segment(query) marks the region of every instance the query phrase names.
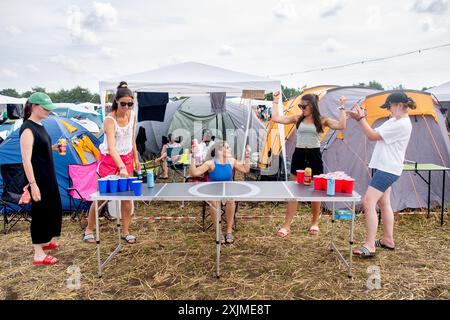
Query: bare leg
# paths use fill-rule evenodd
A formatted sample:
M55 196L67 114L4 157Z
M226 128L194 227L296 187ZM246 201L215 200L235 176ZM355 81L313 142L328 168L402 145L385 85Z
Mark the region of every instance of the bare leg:
M235 201L228 201L226 204L226 213L227 229L226 233L232 233L233 229L234 218L235 208Z
M37 261L43 261L46 255L46 254L42 248L42 246L45 244L33 244L34 252L34 260Z
M91 234L94 232L95 222L95 208L94 201L89 208L88 219L88 224L85 230L85 234ZM105 202L103 201L101 202L99 202L99 207Z
M131 221L132 217L131 213L132 207L132 202L130 201L121 201L122 205L121 204L122 216L122 220L123 226L122 231L124 235L128 235L129 233L129 228Z
M290 227L294 217L297 211L298 206L298 202L296 201L289 201L287 205L287 212L286 214L284 223L282 227L289 231L290 231ZM290 180L292 181L296 181L297 179L295 175L291 174L290 176ZM279 231L279 235L281 235L280 233Z
M378 202L378 204L381 210L382 219L383 223L383 236L381 240L382 244L386 245L390 247L394 248L395 246L393 235L394 227L394 214L391 205L390 198L392 187L389 187L385 192Z
M376 210L376 205L379 200L382 197L383 193L373 187L369 186L364 197L363 202L364 211L365 215L366 229L367 233L364 245L370 252L375 252L375 243L378 225L378 218Z

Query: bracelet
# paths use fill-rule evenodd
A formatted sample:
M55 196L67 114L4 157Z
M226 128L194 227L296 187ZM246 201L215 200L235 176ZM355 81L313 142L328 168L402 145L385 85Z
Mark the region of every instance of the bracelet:
M31 185L36 183L36 181L31 181L33 182L29 182L30 187Z
M126 166L119 166L119 170L127 169L126 168Z
M365 115L363 116L362 116L356 120L358 121L358 122L367 116Z

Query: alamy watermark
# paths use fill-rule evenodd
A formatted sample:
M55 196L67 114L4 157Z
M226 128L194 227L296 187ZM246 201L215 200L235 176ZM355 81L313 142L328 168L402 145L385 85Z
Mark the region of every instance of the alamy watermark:
M70 290L77 290L81 288L81 272L80 268L77 263L74 263L67 268L67 273L71 275L66 280L66 287Z
M381 274L380 267L378 266L372 265L367 268L367 272L369 275L366 285L368 290L377 290L381 289Z

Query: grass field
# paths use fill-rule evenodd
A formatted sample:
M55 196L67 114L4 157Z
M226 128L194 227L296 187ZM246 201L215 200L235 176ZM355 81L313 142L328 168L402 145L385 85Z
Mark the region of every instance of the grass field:
M59 242L63 247L55 255L62 260L60 264L50 267L32 266L32 251L28 223L20 222L10 234L0 236L0 299L237 299L450 299L450 235L448 223L441 227L436 212L429 219L423 214L397 215L395 231L397 249L393 251L379 250L376 258L372 260L354 259L354 279L348 279L344 268L333 253L328 250L331 223L330 216L324 215L321 219L321 234L317 236L308 236L309 208L305 205L300 209L292 227L293 234L287 239L279 239L274 234L283 220L286 205L267 203L254 206L242 203L238 215L238 230L235 234L236 243L222 249L222 276L220 280L215 279L215 254L214 231L201 232L200 227L201 204L188 202L183 209L179 203L154 202L150 205L141 204L137 205L137 217L134 221L131 229L138 239L135 245L124 245L124 249L108 266L102 279L97 278L97 262L95 246L81 242L81 232L78 223L65 218L63 224L63 232ZM103 218L101 226L104 257L116 245L115 223ZM381 290L368 290L366 285L369 274L366 269L371 266L378 266L381 272ZM81 287L77 289L68 289L67 281L71 275L68 271L70 265L79 266L81 273ZM340 247L345 248L349 230L349 222L338 221L337 225ZM364 217L358 214L355 237L356 245L364 240ZM192 217L173 220L151 220L159 216L182 217Z

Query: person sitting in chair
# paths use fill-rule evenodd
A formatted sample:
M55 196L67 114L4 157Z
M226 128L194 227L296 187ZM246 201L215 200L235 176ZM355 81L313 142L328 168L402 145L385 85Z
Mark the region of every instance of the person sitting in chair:
M161 157L160 157L156 159L156 163L163 161L163 176L159 178L164 179L168 179L168 171L167 154L167 150L168 148L172 148L181 147L181 144L178 142L176 142L175 138L171 132L168 136L166 143L163 144L163 147L161 153ZM173 156L171 160L175 162L177 156Z
M245 163L239 162L231 156L230 146L226 142L217 140L210 149L210 155L213 159L205 161L203 164L197 167L195 163L195 159L192 156L189 172L189 176L196 177L206 174L209 176L209 181L233 181L234 168L244 173L248 173L250 170L250 148L247 146L245 154ZM221 233L220 240L222 244L231 244L235 241L233 234L232 235L233 228L235 205L235 201L227 201L226 206L226 234L225 238ZM218 202L213 202L210 206L210 214L216 226L216 216L217 208L221 204ZM195 146L192 146L192 154L195 154Z

